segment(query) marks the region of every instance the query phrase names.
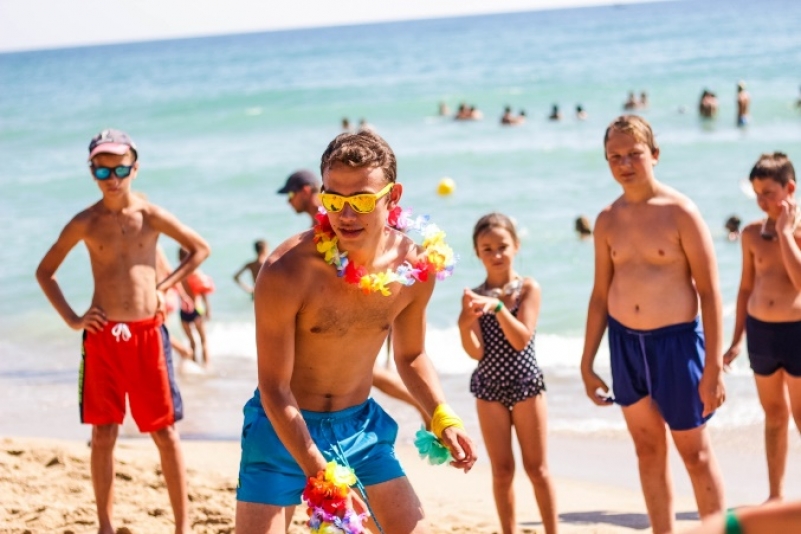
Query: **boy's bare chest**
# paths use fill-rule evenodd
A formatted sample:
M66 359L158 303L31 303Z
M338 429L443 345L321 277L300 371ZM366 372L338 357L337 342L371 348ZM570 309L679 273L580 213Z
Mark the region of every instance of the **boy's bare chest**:
M363 335L367 337L374 335L385 335L398 313L399 305L399 296L395 294L386 296L376 293L364 294L357 287L335 287L340 285L346 286L346 282L338 278L332 288L330 284L326 290L317 292L311 297L298 317L298 328L312 334L333 336L337 337L347 335Z
M610 233L608 241L611 260L616 265L639 263L658 265L669 264L683 259L684 255L677 232L664 229L656 225L643 225L626 229L616 228Z
M751 250L753 256L754 266L756 273L762 276L770 275L772 273L781 274L786 277L786 269L784 265L780 246L777 239L764 239L760 237L754 240Z
M158 234L147 222L141 213L137 212L131 215L105 214L96 217L85 238L86 245L93 257L111 260L118 259L148 257L154 255Z

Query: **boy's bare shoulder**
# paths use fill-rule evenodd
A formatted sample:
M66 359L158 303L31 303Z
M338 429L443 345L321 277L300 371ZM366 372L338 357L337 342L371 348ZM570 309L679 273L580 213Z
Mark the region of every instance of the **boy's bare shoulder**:
M699 213L699 210L697 206L688 196L673 188L660 183L657 198L659 204L671 207L680 212L693 215Z
M621 208L622 195L611 204L603 208L598 214L596 218L594 232L602 232L606 230L611 222L614 218L616 213Z
M309 230L295 235L289 238L273 249L265 261L262 267L261 271L271 271L276 272L300 270L304 263L308 261L310 257L315 256L319 257L314 240L314 234L313 230Z
M748 223L741 231L741 239L749 240L761 237L763 221L758 220Z
M140 211L143 215L145 217L153 219L163 219L167 217L174 217L171 212L160 206L140 197L135 200L131 207L135 211Z
M79 212L71 219L67 225L67 229L71 227L75 229L88 230L96 223L103 210L102 201L98 201Z

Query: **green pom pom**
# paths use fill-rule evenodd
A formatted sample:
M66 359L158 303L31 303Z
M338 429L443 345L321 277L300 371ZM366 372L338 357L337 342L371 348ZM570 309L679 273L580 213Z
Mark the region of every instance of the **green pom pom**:
M428 431L422 426L421 429L417 431L414 443L421 457L433 465L439 465L451 461L452 457L448 448L441 444L437 438L432 432Z

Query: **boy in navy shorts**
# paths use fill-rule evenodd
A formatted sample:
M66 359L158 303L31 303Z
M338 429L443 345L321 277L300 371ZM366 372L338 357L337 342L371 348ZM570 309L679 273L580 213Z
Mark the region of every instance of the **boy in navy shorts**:
M80 422L92 425L91 454L91 471L99 524L98 533L105 534L115 533L112 522L114 469L113 454L119 427L124 418L126 396L139 431L150 433L159 450L166 484L174 515L176 533L190 532L185 472L178 434L173 424L183 416L181 400L173 375L169 338L164 324L164 293L193 271L209 255L209 247L201 237L163 209L150 203L130 189L139 169L137 148L129 136L120 130L104 130L92 139L89 146L89 168L103 198L72 218L42 260L36 272L37 280L54 308L71 328L83 331L83 346L79 380ZM82 315L77 314L66 300L56 279L55 273L71 249L82 240L87 248L93 275L94 291L89 309ZM162 233L178 241L189 253L176 269L160 280L157 274L157 239Z
M796 179L793 165L785 154L776 152L761 156L751 171L750 178L759 206L768 216L764 219L750 223L742 233L743 264L741 281L738 293L734 333L731 346L724 356L724 364L730 364L741 352L745 332L750 365L753 371L759 396L765 415L765 440L769 485L769 500L782 500L788 447L788 423L791 412L797 428L801 428L801 249L801 231L798 227L799 211L794 198Z
M714 251L710 233L692 200L656 180L653 172L660 154L650 125L641 117L625 114L609 124L604 139L605 155L613 178L622 186L623 194L599 214L595 228L595 279L589 305L581 372L587 395L598 405L620 404L636 449L643 494L654 534L664 534L675 531L671 483L668 465L668 437L672 437L690 476L700 516L705 517L723 510L723 485L705 423L724 400L721 338L722 325L721 302ZM593 370L594 359L607 325L613 383L613 392Z

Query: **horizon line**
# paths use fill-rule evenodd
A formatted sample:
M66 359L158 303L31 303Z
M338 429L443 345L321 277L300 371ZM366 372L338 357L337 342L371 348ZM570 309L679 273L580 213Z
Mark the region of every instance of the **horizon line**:
M120 46L137 44L180 41L198 39L289 32L318 29L355 27L414 22L471 18L552 11L564 11L580 9L607 8L623 8L631 5L674 2L679 0L574 0L578 3L565 6L548 6L520 9L513 9L494 11L450 14L446 15L425 15L388 19L380 19L324 24L314 24L291 26L278 26L259 29L245 29L241 31L233 31L227 30L155 37L147 37L128 39L117 41L94 41L78 42L61 45L49 45L14 48L0 48L0 55L20 54L38 52L46 52L108 46Z

